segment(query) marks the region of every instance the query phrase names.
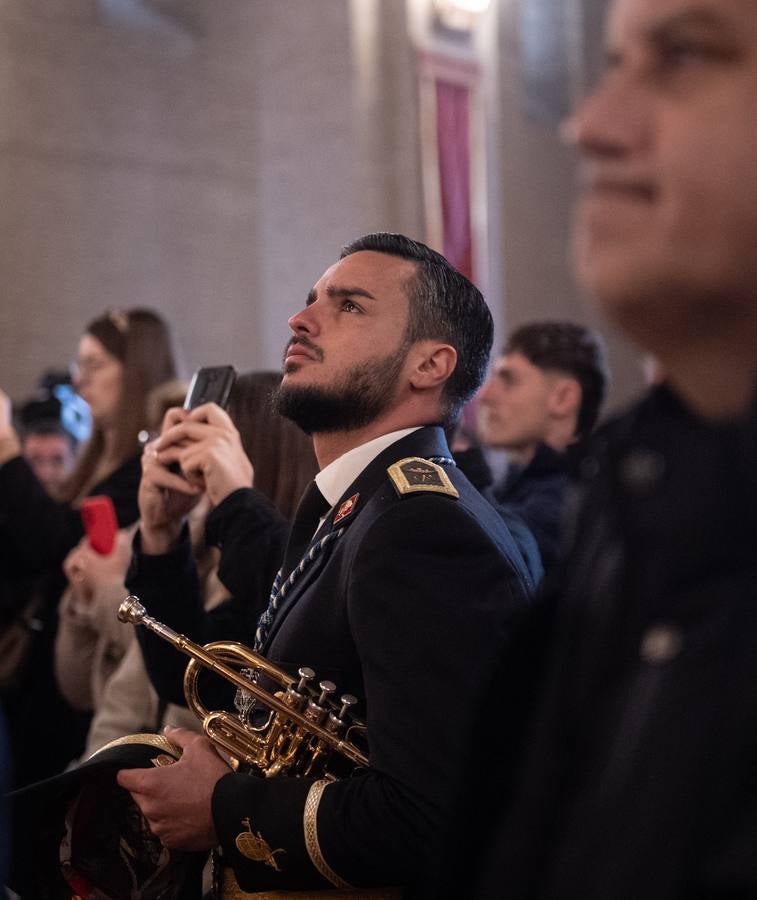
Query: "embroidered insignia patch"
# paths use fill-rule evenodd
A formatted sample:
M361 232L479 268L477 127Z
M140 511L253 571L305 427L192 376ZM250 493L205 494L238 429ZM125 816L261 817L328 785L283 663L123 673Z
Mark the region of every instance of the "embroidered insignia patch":
M459 493L450 480L447 474L441 466L428 460L417 457L410 457L398 461L388 468L388 474L399 496L417 492L432 492L441 493L459 499Z
M356 493L341 504L333 520L333 524L337 524L352 514L359 498L359 493Z
M263 862L277 871L282 871L275 858L275 854L286 853L284 849L272 850L270 846L262 837L260 832L253 833L249 817L245 817L240 823L248 830L239 833L235 839L235 843L238 850L246 859Z

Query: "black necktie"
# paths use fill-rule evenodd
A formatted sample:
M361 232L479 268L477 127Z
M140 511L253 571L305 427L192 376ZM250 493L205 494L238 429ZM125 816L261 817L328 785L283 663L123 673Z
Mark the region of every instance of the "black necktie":
M291 529L282 567L282 575L285 579L293 569L299 563L318 527L320 519L330 508L330 504L322 494L313 479L306 489L297 508Z

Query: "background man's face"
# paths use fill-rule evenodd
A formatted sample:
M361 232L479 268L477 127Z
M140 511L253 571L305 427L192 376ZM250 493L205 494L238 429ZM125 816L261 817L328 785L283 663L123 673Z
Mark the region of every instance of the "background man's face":
M554 385L554 375L535 366L521 353L513 352L500 357L496 362L490 375L478 394L478 422L481 439L486 446L518 450L534 448L544 441L548 428L550 399Z
M64 434L29 434L23 441L23 456L29 464L35 475L49 493L61 485L73 467L75 457L71 442Z
M572 123L583 158L582 190L575 217L574 254L579 279L628 333L650 348L657 332L672 340L713 326L713 321L739 321L757 288L757 18L756 0L615 0L608 23L607 40L609 67L597 92L588 99Z

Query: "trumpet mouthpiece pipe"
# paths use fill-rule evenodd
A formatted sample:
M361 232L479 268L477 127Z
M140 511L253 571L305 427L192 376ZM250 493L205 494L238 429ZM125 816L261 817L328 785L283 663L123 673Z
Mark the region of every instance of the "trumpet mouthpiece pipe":
M138 624L145 614L145 609L138 597L129 594L121 603L117 611L117 618L123 623L127 623Z
M125 624L141 625L159 635L175 645L187 639L170 628L147 614L145 608L136 595L128 595L121 603L117 612L118 620Z

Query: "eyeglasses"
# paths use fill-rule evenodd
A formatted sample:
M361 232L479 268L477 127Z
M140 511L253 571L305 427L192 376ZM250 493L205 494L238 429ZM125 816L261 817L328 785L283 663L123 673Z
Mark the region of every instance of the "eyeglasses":
M70 365L70 370L72 377L88 377L106 368L110 365L110 361L93 357L85 357L73 361Z

